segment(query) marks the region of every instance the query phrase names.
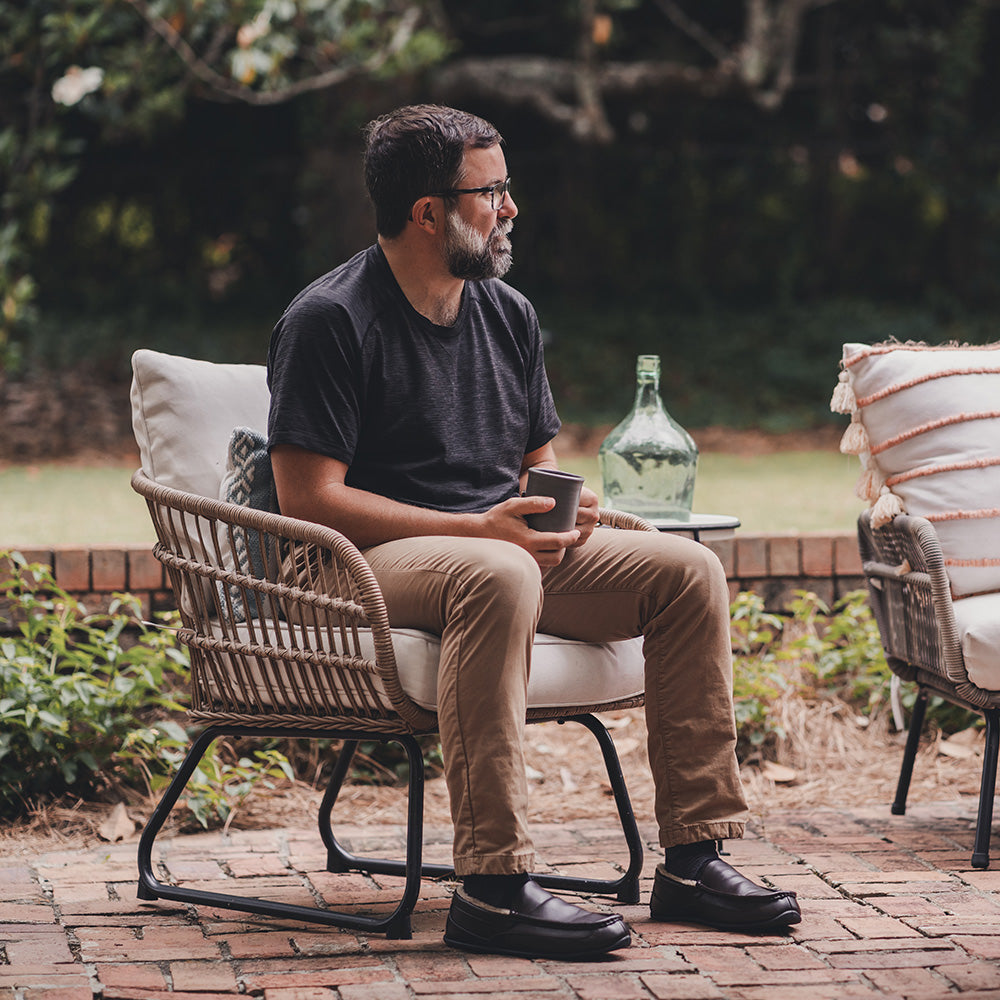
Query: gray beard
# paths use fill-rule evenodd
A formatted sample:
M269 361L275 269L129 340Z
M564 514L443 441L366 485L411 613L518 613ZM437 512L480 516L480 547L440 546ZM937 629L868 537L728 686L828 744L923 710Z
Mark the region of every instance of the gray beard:
M445 248L446 262L449 272L455 278L465 280L480 280L503 277L512 266L512 250L508 236L513 226L513 219L500 220L488 236L484 237L458 216L456 211L447 214L448 226Z

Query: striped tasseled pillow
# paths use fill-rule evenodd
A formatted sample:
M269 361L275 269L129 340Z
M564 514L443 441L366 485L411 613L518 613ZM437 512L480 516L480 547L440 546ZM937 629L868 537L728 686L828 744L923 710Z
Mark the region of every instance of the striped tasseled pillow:
M925 517L936 525L955 597L1000 590L1000 345L935 347L922 344L892 342L874 345L844 344L841 376L830 406L834 411L852 415L841 443L841 452L858 455L863 467L857 495L872 502L872 523L877 528L902 512Z

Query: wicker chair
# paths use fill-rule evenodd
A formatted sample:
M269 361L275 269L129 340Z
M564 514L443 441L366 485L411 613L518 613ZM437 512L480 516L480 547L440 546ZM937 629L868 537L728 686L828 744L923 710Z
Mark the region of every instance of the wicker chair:
M938 536L932 524L926 518L899 514L889 523L876 529L871 527L870 510L859 517L858 530L860 551L872 605L888 663L898 678L918 684L918 694L912 715L892 814L903 815L929 695L937 695L949 702L984 714L986 725L986 742L983 760L978 818L971 864L976 868L987 868L1000 737L1000 690L982 687L969 675L976 670L966 659L974 654L980 667L979 680L982 684L1000 653L1000 636L995 623L1000 622L1000 594L988 594L953 601ZM994 648L983 646L984 637Z
M436 733L435 703L439 641L435 635L391 627L377 582L359 550L336 530L218 499L228 438L234 426L264 427L269 398L261 366L218 365L139 350L133 358L133 422L143 465L132 477L133 488L145 498L156 530L155 555L166 567L182 621L180 638L191 650L191 720L205 725L148 822L138 846L139 898L185 901L408 938L421 876L446 877L451 867L422 862L423 762L417 736ZM405 876L402 897L387 915L313 908L168 884L154 875L154 841L201 758L215 740L223 736L318 738L344 741L318 815L329 872L359 871ZM612 894L621 902L636 902L644 852L615 750L607 730L594 713L643 705L642 640L590 645L539 634L536 641L528 697L528 722L576 721L594 733L602 752L629 852L629 864L620 877L602 880L545 873L537 881L551 888ZM396 742L410 761L405 860L356 857L338 843L330 817L356 748L361 740ZM632 515L601 511L602 528L656 530Z

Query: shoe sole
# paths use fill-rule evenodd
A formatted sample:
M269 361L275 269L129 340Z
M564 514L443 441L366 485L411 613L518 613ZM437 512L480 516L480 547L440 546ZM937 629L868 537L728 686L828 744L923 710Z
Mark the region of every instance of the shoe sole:
M659 914L651 911L651 919L664 922L691 923L727 932L757 933L781 930L801 921L801 913L797 910L787 910L765 921L759 921L755 923L736 923L730 924L718 922L708 922L691 915L681 914Z
M613 943L604 947L598 952L591 947L577 952L545 953L537 951L511 949L485 941L467 941L444 935L444 943L454 948L477 953L503 955L522 958L564 961L577 961L598 958L609 952L630 946L631 942L631 933L627 930Z

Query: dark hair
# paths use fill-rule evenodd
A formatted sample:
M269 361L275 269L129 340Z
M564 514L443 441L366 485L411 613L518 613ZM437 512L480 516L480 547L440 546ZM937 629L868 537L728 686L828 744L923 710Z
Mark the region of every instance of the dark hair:
M364 160L365 182L376 213L376 226L379 233L388 238L398 236L405 226L415 201L424 195L448 190L459 185L465 151L470 148L488 148L503 142L501 135L492 124L474 115L439 105L412 105L399 108L370 122L363 131L366 144Z

